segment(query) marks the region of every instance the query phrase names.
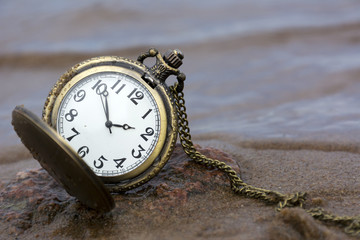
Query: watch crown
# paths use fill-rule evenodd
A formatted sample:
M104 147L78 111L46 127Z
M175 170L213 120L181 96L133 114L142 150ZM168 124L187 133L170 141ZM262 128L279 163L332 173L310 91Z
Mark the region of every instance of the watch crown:
M150 48L147 52L143 53L139 56L137 60L142 64L146 58L151 57L156 57L156 63L152 67L148 68L150 74L161 82L164 83L167 78L171 75L177 76L179 82L183 82L186 76L177 69L182 65L182 60L184 57L183 53L179 49L172 50L168 50L163 56L154 48ZM144 80L148 82L147 77L143 76Z
M163 56L164 61L170 66L177 69L178 68L182 65L182 60L184 57L183 53L179 50L178 49L172 50L169 49Z

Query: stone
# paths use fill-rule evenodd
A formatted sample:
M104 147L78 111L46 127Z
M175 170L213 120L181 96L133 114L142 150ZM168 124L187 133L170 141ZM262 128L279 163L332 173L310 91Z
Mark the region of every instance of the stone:
M22 236L26 231L39 225L49 225L54 221L62 221L65 219L70 222L80 219L84 222L94 221L95 218L101 221L108 216L116 217L116 214L132 205L153 211L166 212L174 208L186 205L190 194L203 194L210 190L219 186L226 186L228 182L227 178L219 171L215 169L199 165L187 158L180 145L177 146L171 158L162 171L152 180L140 187L127 192L122 195L114 195L117 207L112 213L101 215L95 211L87 208L78 202L75 198L70 196L44 169L30 170L17 173L16 178L7 184L0 185L2 190L0 196L0 219L4 226L9 226L9 228L5 227L3 234L10 236ZM224 161L238 171L239 169L234 160L226 154L218 150L211 148L201 148L197 146L201 152L209 156ZM55 228L52 233L63 232Z

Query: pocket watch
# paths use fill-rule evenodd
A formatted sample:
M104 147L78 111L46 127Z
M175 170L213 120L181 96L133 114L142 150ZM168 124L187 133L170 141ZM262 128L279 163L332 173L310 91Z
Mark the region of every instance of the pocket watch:
M224 162L207 157L196 150L191 138L187 117L183 89L186 76L177 69L182 65L183 54L178 50L169 50L163 56L155 49L150 49L135 61L120 57L110 56L93 58L77 64L61 77L51 91L45 103L42 120L22 106L17 106L12 113L12 125L24 144L45 170L59 182L69 194L76 197L88 207L104 212L110 211L115 205L110 193L122 192L142 185L156 175L169 159L179 135L181 145L190 159L199 164L218 169L228 177L232 191L239 194L277 205L276 211L279 211L286 207L304 207L307 193L299 192L287 194L252 186L244 182L236 171ZM315 218L327 222L332 222L346 226L345 232L355 235L360 233L359 216L337 216L319 208L312 208L305 211ZM156 63L150 69L142 63L147 57L156 57ZM175 75L178 79L173 86L168 87L165 81L169 75Z
M159 172L169 159L175 145L178 133L177 114L173 97L165 81L171 74L177 76L177 87L182 89L185 75L178 70L182 63L183 55L180 50L168 50L163 56L155 49L151 49L137 57L137 61L115 56L107 56L92 58L76 65L60 77L50 92L44 106L42 120L37 119L35 115L22 107L17 107L13 112L13 124L16 131L24 143L30 150L34 156L48 172L64 185L65 189L71 194L90 207L98 209L102 207L107 211L113 207L113 202L90 204L86 202L91 196L75 196L83 183L75 183L78 173L91 176L92 181L101 186L102 192L122 192L139 186L150 180ZM142 63L147 57L156 57L156 63L150 68ZM38 135L45 136L41 144L35 140ZM77 166L73 166L69 162L78 162ZM51 154L55 151L62 154ZM93 188L93 194L98 194ZM110 197L104 195L104 199Z

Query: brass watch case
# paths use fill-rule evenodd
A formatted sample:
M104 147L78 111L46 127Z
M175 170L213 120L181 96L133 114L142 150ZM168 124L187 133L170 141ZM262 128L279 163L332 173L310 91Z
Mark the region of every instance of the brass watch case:
M174 148L176 142L178 126L177 125L177 116L176 111L170 91L166 84L162 81L160 81L153 76L145 65L139 62L124 58L115 56L103 56L89 59L78 64L62 75L50 92L45 103L43 111L43 120L51 127L56 130L57 113L59 109L61 102L72 86L85 77L97 72L120 72L131 76L147 87L147 88L153 96L159 108L161 123L160 136L153 152L145 162L138 168L122 176L116 177L103 177L99 176L107 186L111 192L117 192L126 191L139 186L145 183L155 176L163 167L169 159ZM141 77L146 74L149 84Z

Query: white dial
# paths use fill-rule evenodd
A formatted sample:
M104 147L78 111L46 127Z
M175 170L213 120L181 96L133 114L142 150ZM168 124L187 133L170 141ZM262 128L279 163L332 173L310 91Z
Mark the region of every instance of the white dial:
M144 164L153 153L159 140L161 128L161 117L158 104L149 88L142 82L127 74L113 71L106 71L90 74L79 80L67 91L60 104L56 123L58 132L85 161L88 165L98 176L107 177L125 176Z

